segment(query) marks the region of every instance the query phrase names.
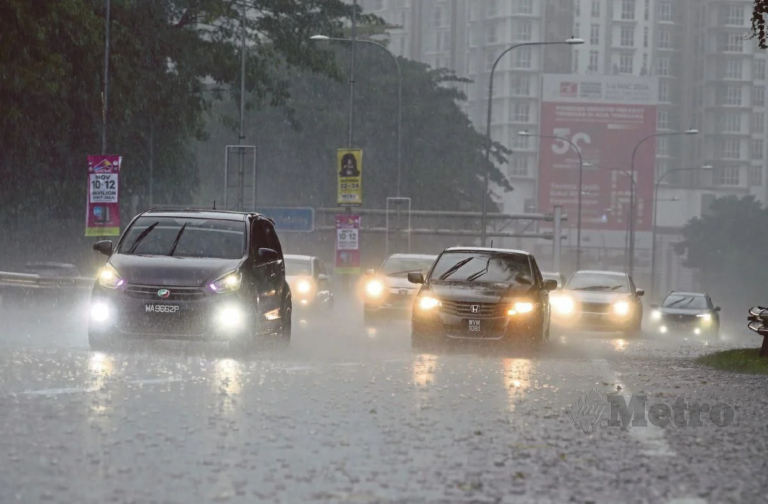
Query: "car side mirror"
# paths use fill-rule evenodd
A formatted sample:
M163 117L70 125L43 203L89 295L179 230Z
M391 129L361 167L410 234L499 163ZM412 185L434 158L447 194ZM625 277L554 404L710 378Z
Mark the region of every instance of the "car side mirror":
M329 279L328 275L324 274L319 274L318 276L318 280L321 281L328 281Z
M270 262L275 261L279 259L279 254L274 249L268 248L258 248L258 255L261 260L265 262Z
M422 273L418 272L410 272L412 273L408 273L407 278L410 283L417 284L424 284L425 282L424 276Z
M375 274L375 270L373 269L367 269L365 272L366 275L373 275Z
M552 279L548 280L544 280L544 290L548 291L552 291L557 290L558 286L558 282L555 280L550 280Z
M93 245L93 250L107 256L111 256L113 251L113 244L111 240L105 240L97 242Z
M636 294L639 298L640 297L644 296L645 292L644 289L636 289Z
M716 306L714 310L715 312L719 312L721 311L721 307L717 306L717 308Z

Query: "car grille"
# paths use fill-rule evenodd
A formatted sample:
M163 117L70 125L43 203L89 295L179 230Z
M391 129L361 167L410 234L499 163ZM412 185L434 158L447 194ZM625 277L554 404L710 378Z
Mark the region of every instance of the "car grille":
M663 314L661 319L668 323L685 324L697 322L701 320L695 315L678 315Z
M121 317L118 322L118 328L122 331L127 333L188 336L193 337L205 334L209 330L208 319L201 313L186 313L182 315L176 314L132 314Z
M480 303L457 301L451 301L443 300L442 303L441 311L446 314L460 317L477 319L501 317L506 313L506 306L498 303ZM477 313L473 313L472 306L477 306Z
M581 304L581 311L588 313L608 313L612 305L604 303L591 303L587 302Z
M194 301L202 299L206 294L202 288L192 287L175 287L151 286L130 284L125 287L125 294L135 299L159 300L158 291L162 289L167 289L170 293L169 297L162 299L165 301Z

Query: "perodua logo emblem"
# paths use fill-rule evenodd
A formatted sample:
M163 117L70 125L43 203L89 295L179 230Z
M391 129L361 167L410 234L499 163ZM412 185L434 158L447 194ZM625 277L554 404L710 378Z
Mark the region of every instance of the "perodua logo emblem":
M167 299L171 294L171 292L169 290L165 289L159 289L157 293L158 297L162 298L163 299Z
M470 305L471 313L475 314L479 313L480 309L480 306L478 305Z

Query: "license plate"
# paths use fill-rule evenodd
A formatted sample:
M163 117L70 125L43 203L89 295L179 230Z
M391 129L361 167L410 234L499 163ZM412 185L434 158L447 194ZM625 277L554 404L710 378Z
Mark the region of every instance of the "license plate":
M178 305L154 304L145 304L145 313L167 313L171 314L179 312L180 308Z
M468 320L468 328L469 332L480 332L480 320Z
M406 289L400 289L398 292L399 295L403 296L407 296L409 293L410 292Z

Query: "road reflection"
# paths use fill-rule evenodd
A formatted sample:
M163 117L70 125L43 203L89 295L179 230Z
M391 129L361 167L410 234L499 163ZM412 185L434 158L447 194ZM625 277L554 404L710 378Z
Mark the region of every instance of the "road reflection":
M626 340L622 339L615 339L611 341L611 344L616 351L621 352L625 351L627 348L629 344Z
M437 355L429 354L420 354L413 362L413 381L416 386L424 386L432 384L434 381L436 368L438 359Z
M515 402L523 396L531 384L530 380L532 364L531 359L511 358L506 358L502 360L503 372L503 381L508 397L508 407L510 411L514 409Z

